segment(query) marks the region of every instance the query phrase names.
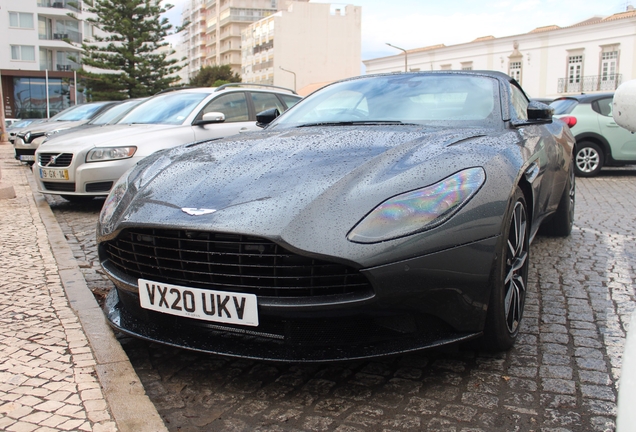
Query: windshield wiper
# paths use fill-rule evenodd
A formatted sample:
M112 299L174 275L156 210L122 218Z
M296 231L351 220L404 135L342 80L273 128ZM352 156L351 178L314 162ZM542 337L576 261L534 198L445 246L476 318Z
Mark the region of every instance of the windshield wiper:
M329 122L318 122L302 124L296 127L328 126L339 126L362 125L412 125L419 126L418 124L412 123L406 123L399 121L379 120L375 121L371 120L361 120L357 121L351 121Z

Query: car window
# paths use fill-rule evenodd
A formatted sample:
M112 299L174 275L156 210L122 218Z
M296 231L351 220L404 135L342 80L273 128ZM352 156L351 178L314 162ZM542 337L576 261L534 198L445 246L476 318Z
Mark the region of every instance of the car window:
M235 92L219 96L211 101L204 109L200 115L201 117L203 113L214 112L220 112L224 114L226 123L231 122L249 121L249 117L246 97L244 92Z
M511 96L513 108L516 113L517 118L521 120L528 120L527 111L528 105L528 101L525 96L520 89L513 85L511 85L512 93L511 91Z
M276 126L294 126L315 123L334 123L365 121L379 122L384 121L426 124L438 124L453 122L464 125L470 122L482 124L496 122L495 109L497 94L497 81L489 77L477 76L463 76L448 74L433 75L395 76L377 77L344 81L327 87L302 100L294 109L277 121Z
M290 108L302 99L300 97L288 95L279 95L287 106L287 108Z
M604 116L608 117L612 117L612 104L613 98L605 98L594 102L592 105L593 110Z
M94 104L78 105L76 109L70 111L56 118L57 121L76 121L88 119L92 117L96 112L103 108L105 104Z
M142 99L135 99L133 100L128 100L117 104L111 107L90 121L89 124L99 125L103 125L116 122L118 120L135 106L141 103Z
M124 124L169 124L178 125L182 124L186 119L203 100L210 95L209 93L199 92L181 92L181 91L158 95L141 104L128 113L119 123Z
M254 106L255 111L257 114L268 109L273 108L277 108L280 113L284 112L285 108L275 94L258 92L251 92L251 95Z
M549 104L554 110L554 115L560 115L567 114L571 113L574 108L578 105L578 101L574 99L564 99L558 99Z

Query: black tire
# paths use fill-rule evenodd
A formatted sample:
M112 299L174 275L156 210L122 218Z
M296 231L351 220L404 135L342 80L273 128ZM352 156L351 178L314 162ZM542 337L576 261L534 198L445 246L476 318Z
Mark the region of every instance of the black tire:
M571 166L569 171L568 180L561 197L559 205L556 212L542 226L542 233L551 236L562 237L566 237L570 235L573 226L575 206L575 178L573 166Z
M529 261L529 225L527 205L522 191L517 187L504 221L497 261L493 277L482 346L486 349L492 351L504 351L512 347L517 337L525 303Z
M89 196L71 195L61 195L61 197L70 202L75 203L84 203L92 201L94 198L93 196Z
M575 165L575 175L582 177L592 177L598 175L604 163L604 154L602 149L595 143L588 141L583 141L576 144L575 149L574 161Z

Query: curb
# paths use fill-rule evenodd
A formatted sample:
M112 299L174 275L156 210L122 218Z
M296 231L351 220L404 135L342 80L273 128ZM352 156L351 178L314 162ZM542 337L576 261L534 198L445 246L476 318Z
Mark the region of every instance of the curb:
M76 313L94 354L96 362L95 370L105 398L119 431L125 432L150 431L168 431L156 409L146 394L144 389L126 354L107 323L103 313L88 286L63 233L54 215L43 194L38 192L31 172L26 174L38 212L46 230L53 255L58 266L60 279L71 308Z

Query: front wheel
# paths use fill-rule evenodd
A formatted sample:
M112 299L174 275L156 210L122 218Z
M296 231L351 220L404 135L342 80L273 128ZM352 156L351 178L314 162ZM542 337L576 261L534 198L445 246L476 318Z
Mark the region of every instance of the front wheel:
M493 279L484 332L483 344L485 348L494 351L502 351L511 348L517 337L525 303L529 261L529 229L527 205L522 191L517 187L505 218L495 272Z
M602 149L596 144L588 141L583 141L576 144L575 157L575 172L577 176L584 177L592 177L597 175L603 166L604 156Z

